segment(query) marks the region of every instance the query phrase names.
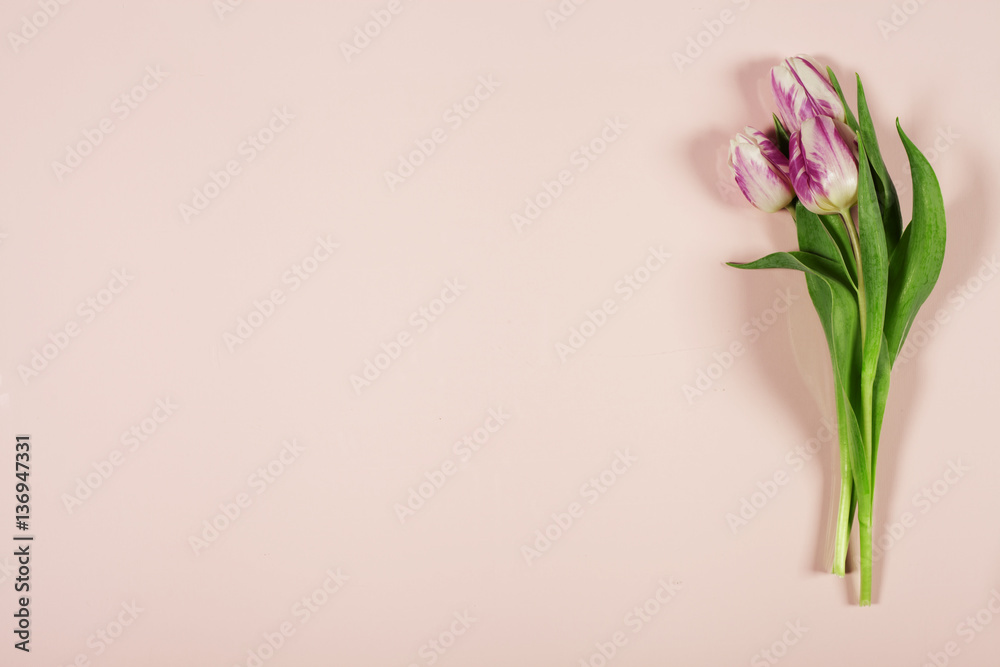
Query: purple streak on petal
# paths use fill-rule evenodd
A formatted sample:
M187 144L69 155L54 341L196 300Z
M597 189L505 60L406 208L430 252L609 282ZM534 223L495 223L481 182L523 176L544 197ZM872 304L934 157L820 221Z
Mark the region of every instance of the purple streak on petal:
M749 202L760 209L769 212L774 212L788 205L794 196L790 181L783 169L767 160L760 147L747 137L740 135L731 143L730 162L738 185Z
M812 116L819 115L828 116L843 121L845 117L845 111L838 95L823 70L810 59L804 56L798 56L787 61L792 73L796 80L802 87L809 99Z
M771 70L772 91L781 117L789 132L797 131L806 119L816 116L828 116L844 121L845 113L839 97L826 76L817 65L807 58L799 56L785 60Z
M795 110L795 82L786 68L781 64L771 68L771 80L772 92L781 118L786 128L790 132L797 131L799 124Z
M790 139L790 174L795 192L806 207L815 213L833 213L850 207L856 201L858 176L857 162L848 144L840 133L834 120L825 116L817 116L803 122L801 130Z
M747 125L744 129L745 135L757 144L765 158L779 168L786 174L788 173L788 159L780 150L774 142L763 133Z
M814 212L816 203L811 180L805 161L805 152L802 146L800 131L796 131L790 136L789 143L790 158L789 156L790 176L796 195L806 208Z

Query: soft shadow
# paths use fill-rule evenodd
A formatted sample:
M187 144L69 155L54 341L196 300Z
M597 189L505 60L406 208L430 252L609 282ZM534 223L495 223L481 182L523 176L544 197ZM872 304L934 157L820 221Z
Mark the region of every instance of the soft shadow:
M951 312L947 302L948 294L968 280L980 268L984 248L994 247L989 233L988 216L990 183L983 177L986 172L983 160L972 150L963 150L941 159L964 158L966 178L964 191L953 193L944 188L947 225L947 244L944 264L937 284L917 316L916 322L931 320L939 309ZM876 473L874 540L884 534L888 525L897 519L899 513L888 515L879 509L891 507L899 486L897 473L906 454L913 411L924 385L920 370L921 351L925 347L903 348L916 350L912 357L904 361L902 353L893 371L890 392L883 427ZM889 549L873 566L873 603L881 590L882 574L893 553ZM904 508L916 484L908 479L898 491L905 496L895 506ZM918 331L916 323L907 340L912 344ZM958 322L952 321L942 326L954 326Z
M762 131L773 134L771 115L772 109L769 99L761 99L758 84L769 81L770 67L780 59L776 58L771 60L758 60L744 64L736 73L734 78L736 86L741 93L745 122L733 127L713 127L702 129L687 145L687 163L692 165L703 190L713 199L729 207L752 210L735 183L728 164L729 141L748 124L755 125Z
M798 249L794 224L787 213L769 215L758 212L748 204L735 183L727 161L729 140L747 124L773 136L772 113L776 111L770 93L770 68L782 59L777 55L745 63L735 71L733 81L740 92L745 122L736 127L707 127L688 143L688 157L706 194L724 206L739 210L743 215L758 216L768 222L762 228L773 251ZM832 416L835 424L835 411L814 399L790 353L793 338L786 323L780 321L768 329L754 345L754 352L748 359L765 384L764 390L779 397L788 417L797 423L800 436L793 442L783 444L779 450L787 450L817 436L823 418ZM815 567L819 571L829 572L839 494L839 449L835 435L814 458L823 469L822 515L826 520L819 522ZM812 308L802 274L787 272L768 272L770 280L761 275L751 276L743 283L745 287L743 321L759 318L775 299L775 289L790 287L799 298L791 307L799 317L810 315L801 311ZM809 345L826 346L818 321L810 333Z

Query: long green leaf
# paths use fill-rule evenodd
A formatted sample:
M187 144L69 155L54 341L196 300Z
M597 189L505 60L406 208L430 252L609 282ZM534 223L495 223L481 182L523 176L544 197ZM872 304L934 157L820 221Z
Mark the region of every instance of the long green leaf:
M856 504L856 491L853 480L855 476L852 464L852 437L847 422L849 410L853 410L852 398L844 385L851 386L856 346L851 344L851 330L843 328L845 318L857 318L858 306L854 299L842 299L835 301L839 308L846 309L846 313L834 312L835 303L830 287L823 278L807 273L805 277L809 294L822 326L827 342L835 379L835 399L838 424L837 431L843 479L841 489L849 488L847 517L838 517L837 547L833 555L841 562L834 562L833 572L843 573L844 562L840 559L845 556ZM846 268L853 268L853 256L849 256L849 239L840 217L824 219L811 212L799 202L795 214L800 249L846 264ZM829 229L832 222L843 237L843 246L835 241ZM848 344L842 345L842 336Z
M900 238L902 231L902 223L900 207L896 190L881 155L876 134L860 76L857 77L858 121L858 131L865 144L865 148L875 176L874 181L875 191L881 213L888 254L891 256Z
M891 365L889 360L888 345L883 336L883 344L880 351L876 375L873 386L872 407L873 416L872 439L871 474L873 489L877 463L878 451L882 424L889 391L891 371Z
M844 264L853 284L856 289L857 283L857 275L854 256L849 235L842 218L838 215L823 215L818 217L837 247L841 260Z
M859 142L858 226L864 297L861 370L862 432L868 456L872 461L874 419L872 402L880 352L882 348L888 277L888 257L881 216L875 193L871 168L868 160L866 143L863 138Z
M742 269L789 269L801 271L835 281L842 285L845 289L849 289L849 279L841 265L824 257L811 253L799 251L773 253L750 263L742 263L728 262L729 266Z
M849 456L854 478L854 487L857 494L857 501L859 508L870 507L873 494L873 479L869 465L869 459L865 448L861 431L855 411L850 408L850 403L846 398L848 390L838 377L838 389L845 398L842 402L841 414L838 414L838 423L845 425L848 431Z
M944 258L946 239L946 223L943 199L937 177L928 161L904 133L897 118L897 129L906 150L911 169L913 188L913 216L893 256L889 271L889 279L885 329L890 365L894 363L920 308L931 292L939 277Z
M822 278L823 285L817 284L817 293L822 287L827 290L830 306L830 327L832 355L836 360L834 367L835 388L837 393L838 428L842 430L842 455L849 458L859 505L869 506L872 492L872 476L870 468L870 457L866 449L858 418L860 400L857 394L860 347L860 325L858 305L852 292L839 282L830 278ZM820 303L826 303L826 298L821 298Z
M832 233L827 224L827 220L808 210L801 202L797 202L794 217L798 236L799 250L821 256L834 262L844 265L843 270L847 273L847 264L854 260L844 256L837 239ZM831 222L835 221L846 237L846 232L843 228L843 224L839 217L830 216Z
M824 278L811 273L806 273L807 288L827 339L832 364L835 370L839 367L845 378L850 378L854 355L852 350L846 356L838 352L835 325L834 300ZM825 257L843 266L843 260L837 247L820 218L799 203L796 208L795 219L799 246L802 251ZM846 305L852 313L857 313L857 302L852 299L848 302L838 302L838 305ZM839 391L836 397L840 400Z

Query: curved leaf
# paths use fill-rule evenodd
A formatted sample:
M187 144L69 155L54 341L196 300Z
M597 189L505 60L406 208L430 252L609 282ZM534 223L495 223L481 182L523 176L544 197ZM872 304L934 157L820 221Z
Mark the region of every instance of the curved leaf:
M873 488L875 476L880 435L890 385L891 365L889 361L888 345L883 336L883 344L880 351L876 376L874 381L872 403L873 422L872 431L871 477Z
M858 131L864 142L869 161L875 176L874 183L876 197L880 207L888 254L891 256L899 241L902 231L901 211L896 190L880 153L878 142L860 76L857 76L858 121Z
M897 129L906 150L911 168L913 188L913 219L904 231L889 268L888 293L885 328L885 334L889 349L889 361L893 365L919 309L931 292L939 277L944 258L946 239L946 223L943 199L937 178L929 162L904 133L897 118Z
M836 262L816 254L800 251L773 253L750 263L743 263L727 262L729 266L742 269L792 269L815 275L835 281L846 289L849 289L849 280L841 265Z
M870 506L873 480L871 461L859 423L858 414L862 412L863 403L856 389L859 385L860 329L859 310L853 294L839 282L835 280L807 275L807 281L810 285L810 292L818 311L829 312L829 317L824 323L824 329L828 334L833 365L837 405L838 432L843 460L849 461L854 480L854 491L857 495L857 502L863 507Z
M844 96L838 80L833 70L828 65L827 70L829 78L841 101L845 110L846 122L849 127L856 132L859 130L858 122L853 113Z
M888 259L884 232L873 181L872 170L869 165L866 142L860 137L859 150L858 224L863 286L862 339L861 381L862 418L861 422L862 434L869 459L873 460L874 440L873 436L874 420L872 399L880 354L884 337L883 332L886 308L888 272Z

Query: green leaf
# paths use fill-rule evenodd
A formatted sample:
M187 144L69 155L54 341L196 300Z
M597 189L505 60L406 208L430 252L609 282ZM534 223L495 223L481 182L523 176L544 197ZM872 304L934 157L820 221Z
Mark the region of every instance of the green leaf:
M728 262L729 266L742 269L792 269L815 275L835 281L846 289L849 289L849 280L841 265L822 256L807 252L794 251L773 253L751 263L742 263Z
M931 292L939 277L944 258L946 239L946 223L943 199L937 178L929 162L904 133L897 118L897 129L906 150L911 169L913 188L913 217L903 234L899 245L893 255L889 269L888 294L885 329L890 365L894 363L919 310Z
M856 388L859 384L860 328L858 304L850 290L835 280L807 275L807 282L810 286L810 294L824 324L831 350L837 400L838 435L841 443L841 456L850 462L858 504L870 503L872 488L871 459L867 452L857 416L861 407L861 401Z
M869 460L855 411L850 408L850 402L843 397L838 418L838 424L847 428L848 436L847 441L849 445L848 451L854 479L854 484L859 511L866 507L871 507L873 494L873 479L869 465ZM837 381L839 390L845 398L849 392L839 377Z
M797 202L793 217L796 223L800 250L818 255L837 263L841 264L851 286L856 289L856 273L853 256L847 231L840 216L819 216L805 208L801 202Z
M833 70L828 65L827 70L829 78L841 101L845 110L846 122L849 127L856 132L858 131L858 123L854 115L843 94L841 87Z
M877 139L860 76L857 76L857 89L859 120L859 133L864 142L869 161L874 172L874 183L876 196L882 215L882 220L888 253L891 256L899 241L902 231L901 211L896 190L881 155Z
M823 278L810 274L805 274L807 288L824 331L834 372L838 439L841 462L847 467L851 482L851 496L846 526L851 526L857 505L856 478L874 484L864 462L864 445L857 425L857 415L861 402L857 390L857 376L855 360L859 353L858 326L859 314L857 301L839 290L839 298L834 297L833 289ZM843 263L848 256L847 267L853 267L853 256L850 251L848 235L840 216L817 216L799 203L795 215L800 249L832 259L837 258ZM839 231L840 243L836 242L830 230ZM855 470L855 462L860 469Z
M862 137L859 144L858 226L864 298L862 316L863 328L862 337L861 384L862 416L861 425L868 457L872 457L874 420L872 399L883 339L883 330L886 308L888 273L888 256L879 207L876 199L872 173L868 160L866 143Z
M776 142L779 149L786 158L789 154L789 134L779 118L776 114L772 113L776 134Z
M835 262L844 264L844 272L847 270L846 261L838 244L828 228L825 222L821 217L807 209L801 202L797 202L794 217L798 236L799 250L815 254ZM835 220L842 229L843 224L839 217ZM846 236L846 229L843 234Z
M842 218L838 215L822 215L818 217L826 229L829 235L833 240L838 250L841 260L844 264L849 275L853 286L857 288L857 274L853 250L852 249L849 235Z
M881 347L873 390L872 405L873 418L872 437L871 474L873 489L877 462L878 449L880 440L880 434L889 390L891 370L891 365L889 361L888 345L883 336L883 343Z
M835 377L839 377L849 386L853 386L853 372L856 349L850 327L837 329L852 318L856 322L858 314L858 305L854 299L839 299L835 301L830 287L823 278L810 274L805 274L807 289L825 334ZM844 263L843 251L833 239L827 226L832 221L843 235L845 244L849 243L842 221L839 217L823 220L799 203L794 216L796 224L800 249ZM843 463L850 465L850 434L845 422L847 410L852 409L852 397L839 390L841 386L838 382L835 394L838 419L838 439L841 459ZM853 515L855 501L851 499L849 525ZM852 481L852 499L853 495L853 468L849 468L848 474ZM837 307L847 312L834 312L835 303ZM847 266L853 266L853 258ZM847 344L842 345L842 337Z

